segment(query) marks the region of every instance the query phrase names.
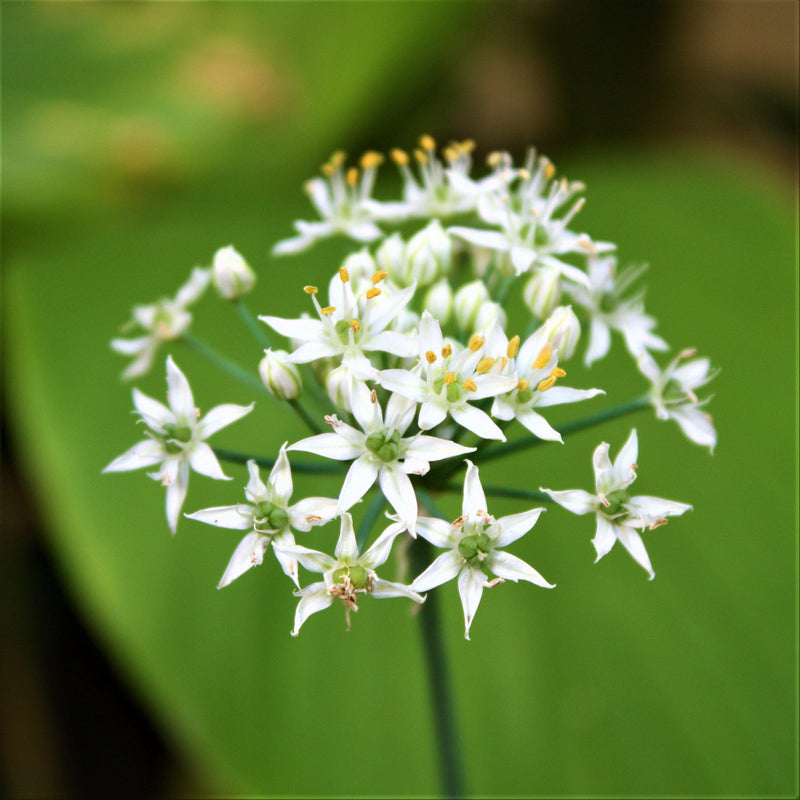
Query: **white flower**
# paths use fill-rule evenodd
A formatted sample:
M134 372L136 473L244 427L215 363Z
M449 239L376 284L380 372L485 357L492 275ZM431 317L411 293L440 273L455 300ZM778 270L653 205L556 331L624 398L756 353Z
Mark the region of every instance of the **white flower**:
M250 412L254 407L225 404L212 408L201 420L199 411L195 407L191 389L186 378L170 357L166 358L169 408L133 388L133 400L137 411L149 429L146 433L148 438L111 462L102 472L127 471L160 464L158 471L148 474L152 479L161 481L166 488L166 513L171 532L175 533L181 509L187 492L190 468L199 473L215 479L230 480L223 472L213 451L205 441L210 436Z
M565 370L558 366L559 352L549 341L553 328L550 318L520 346L518 335L509 341L499 326L494 327L487 336L487 340L495 351L505 353L506 357L495 363L491 368L517 377L518 381L513 390L495 398L491 412L494 417L504 420L516 419L539 439L562 442L562 436L534 409L581 401L606 393L599 389L580 390L556 385L558 380L566 376Z
M121 375L123 379L128 380L138 377L148 372L152 365L155 354L162 342L176 339L187 330L193 318L186 308L198 300L206 289L211 277L211 269L196 267L192 272L188 281L179 289L174 298L163 298L154 304L133 306L133 319L124 326L124 330L137 326L147 331L146 335L132 339L118 338L113 339L110 344L113 350L127 356L135 356L134 360Z
M465 620L465 638L469 640L469 631L484 589L492 587L506 579L514 581L525 580L545 588L554 588L535 569L517 557L500 550L528 532L536 522L543 508L538 508L497 519L488 514L486 499L479 478L478 468L468 460L463 495L462 515L452 523L436 518L419 517L417 521L417 532L436 547L447 549L410 585L414 591L424 592L457 577ZM488 581L489 573L495 577Z
M248 503L202 509L185 517L219 527L248 531L237 547L217 587L225 587L253 566L262 563L264 552L271 542L283 545L295 545L295 540L291 530L309 531L311 527L325 524L337 515L338 500L321 497L310 497L290 506L289 502L293 489L291 471L285 443L265 485L261 479L256 461L250 460L247 464L251 478L244 490ZM285 574L290 577L299 588L297 560L289 554L276 549L276 554Z
M647 350L667 350L669 345L652 331L657 321L644 313L641 293L635 297L623 299L624 293L641 274L645 267L630 267L616 275L617 263L615 257L604 258L593 258L589 260L589 286L576 283L570 290L574 302L585 308L591 317L588 346L583 360L587 366L606 355L610 347L610 331L615 330L623 335L627 349L635 359Z
M416 349L413 339L406 334L386 329L412 297L415 290L414 284L388 297L382 297L382 289L376 285L387 277L384 271L376 272L371 279L372 286L354 295L347 269L343 267L331 282L329 292L330 305L323 308L316 299L317 287L305 286L306 293L310 295L319 316L318 320L305 318L293 319L265 316L258 317L279 333L291 339L300 346L286 359L290 363L306 363L324 358L341 357L356 377L367 379L373 377L374 369L364 352L376 350L409 357Z
M423 475L429 471L430 462L465 454L475 450L446 440L420 434L402 438L415 416L416 405L414 401L394 393L388 401L385 421L375 393L360 381L355 386L351 396L352 412L361 427L360 431L341 421L335 416L325 417L333 429L333 433L324 433L304 439L290 446L287 450L308 452L340 461L353 461L343 484L339 499L340 510L346 511L362 498L377 479L384 495L412 535L416 535L417 500L408 474Z
M479 336L472 337L469 346L455 353L451 344L445 344L438 321L426 311L421 318L418 335L420 356L419 364L411 370L395 369L381 371L375 380L392 391L410 398L420 403L419 426L422 430L429 430L442 422L449 414L458 424L482 438L505 440L504 434L485 412L471 405L472 401L494 396L512 390L517 384L516 377L486 373L494 359L490 356L484 357L484 340Z
M648 496L631 496L627 490L636 477L638 450L637 434L635 428L612 465L609 458L609 444L601 443L594 452L593 458L596 486L596 495L580 490L554 491L543 489L553 500L575 514L595 513L597 522L596 534L593 541L597 554L597 561L609 552L618 539L637 562L648 572L650 579L654 579L654 572L644 545L637 529L654 529L667 523L667 517L680 515L691 509L690 505Z
M378 153L368 152L361 157L360 164L362 171L360 181L358 168L354 167L344 170L346 155L337 151L321 169L325 177L312 179L305 187L314 206L322 218L319 222L295 221L294 226L300 235L277 243L273 249L274 256L295 253L306 249L320 239L326 238L338 233L359 241L368 242L378 238L383 234L375 223L378 215L379 204L370 199L377 169L384 158Z
M649 396L659 419L674 419L689 439L699 445L709 447L712 453L716 443L716 434L711 417L701 409L710 398L702 401L698 400L695 390L703 386L715 377L717 371L712 369L708 358L691 358L696 354L696 350L690 349L681 352L662 372L652 357L646 352L639 357L637 364L640 370L653 384ZM687 358L693 359L681 364Z
M348 629L350 625L349 611L358 611L358 594L366 594L381 598L405 596L421 604L425 599L407 586L379 579L374 569L387 561L394 539L406 529L402 523L391 524L364 553L359 555L351 514L343 513L341 517L341 527L334 557L315 550L299 546L289 546L276 543L272 546L276 551L296 559L308 570L323 574L324 581L312 584L294 593L301 598L296 610L292 636L297 636L302 625L309 616L332 605L337 597L345 606Z
M220 249L215 253L212 266L213 280L214 285L221 297L225 299L235 300L248 293L252 290L256 282L256 275L241 255L231 245Z

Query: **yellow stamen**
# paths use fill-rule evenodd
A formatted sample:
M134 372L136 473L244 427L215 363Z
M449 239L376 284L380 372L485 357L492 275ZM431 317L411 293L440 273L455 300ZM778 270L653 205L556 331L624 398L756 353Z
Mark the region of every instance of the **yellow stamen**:
M441 351L441 355L446 358L450 356L452 353L452 349L451 345L448 344L443 347Z
M469 391L477 391L477 386L472 379L466 379L462 384L463 387Z
M507 354L508 358L512 358L516 356L518 352L520 344L520 335L515 335L509 342L507 349Z
M324 175L328 177L332 176L336 171L335 167L328 163L322 165L321 170Z
M329 161L330 165L337 168L342 166L346 160L346 153L343 151L336 151L331 157Z
M529 180L531 176L529 170L523 168L519 170L519 176L524 180Z
M503 158L503 154L498 151L494 151L487 156L487 164L491 167L495 167L502 162Z
M376 284L382 281L387 277L388 273L384 270L380 270L373 274L371 278L372 284Z
M550 343L546 343L541 349L536 359L532 364L532 368L536 369L540 369L546 366L552 354L552 346Z
M437 360L437 356L436 355L433 351L429 350L430 351L427 351L425 355L428 362L428 363L432 364Z
M426 150L431 151L435 150L436 146L435 140L431 136L427 135L422 135L419 140L419 143L422 148Z
M565 370L559 367L554 367L551 371L550 375L556 378L560 378L566 376Z
M456 376L453 372L448 372L444 378L444 384L449 386L456 380Z
M347 170L346 176L346 180L349 186L354 187L356 186L358 179L358 171L356 167L352 167Z
M520 379L516 387L518 391L522 391L526 390L529 386L529 381L525 379Z
M428 163L428 157L424 151L417 149L413 152L415 157L420 164L424 165Z
M484 343L484 339L480 335L474 334L470 339L468 344L468 348L473 352L478 351L482 347Z
M339 274L340 278L343 283L347 283L349 279L349 273L345 267L341 267L339 270Z
M383 154L373 151L367 151L361 156L360 163L363 170L373 169L379 166L384 160Z
M409 162L409 157L407 153L401 149L395 148L390 153L391 159L397 164L401 166L407 165Z
M552 179L556 173L556 169L552 163L548 162L544 166L544 174L546 179Z
M537 391L544 392L551 388L556 382L556 378L551 376L539 382L537 386Z
M334 312L335 312L336 308L333 306L327 306L329 307L322 308L320 313L323 315L328 315Z
M366 298L371 299L381 294L381 290L377 287L373 287L366 291Z
M467 154L472 152L475 148L476 144L474 140L468 139L470 140L465 140L461 142L459 146L462 151Z
M496 359L487 356L478 363L476 370L479 374L483 374L489 370L493 365Z
M447 161L452 163L458 159L458 151L453 147L448 147L444 149L443 154Z
M318 288L316 286L310 285L306 285L308 286L304 286L303 291L308 294L313 295L317 293L318 293Z
M358 333L361 329L360 323L356 320L351 320L350 325L351 329L356 333Z
M376 404L378 400L376 391L373 388L370 393L370 397L372 404Z

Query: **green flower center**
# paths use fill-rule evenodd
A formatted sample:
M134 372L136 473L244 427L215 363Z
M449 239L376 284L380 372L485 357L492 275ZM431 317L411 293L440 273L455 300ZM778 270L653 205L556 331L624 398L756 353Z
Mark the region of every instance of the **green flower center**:
M344 582L346 576L354 588L364 590L368 588L369 580L369 571L360 565L351 565L338 568L333 572L332 577L333 583L341 586Z
M681 386L679 382L671 378L667 383L662 392L662 397L664 401L668 403L673 402L680 402L686 399L686 393Z
M185 444L191 441L193 430L188 426L169 423L164 426L163 444L167 453L174 455L183 451Z
M353 331L353 341L358 342L361 337L361 327L359 322L354 319L350 320L342 319L335 322L335 330L341 343L346 345L350 343L350 332Z
M460 375L450 372L443 376L436 379L433 383L433 390L437 395L441 395L443 390L448 403L456 403L463 397L464 390L461 384L461 380Z
M607 506L603 505L600 510L608 517L616 517L627 512L624 505L630 501L630 496L626 490L619 490L612 492L605 496L606 501L610 504Z
M469 535L462 538L458 545L458 553L472 566L480 566L492 548L491 539L485 532L480 532L482 533Z
M610 292L604 292L600 299L599 310L603 313L611 313L616 310L618 303L616 296Z
M373 433L368 436L365 443L366 448L377 457L384 462L389 463L396 461L399 455L399 444L401 436L399 431L384 428L382 431Z
M289 522L289 516L286 510L268 501L262 501L256 505L256 520L260 525L272 530L280 530L286 527Z

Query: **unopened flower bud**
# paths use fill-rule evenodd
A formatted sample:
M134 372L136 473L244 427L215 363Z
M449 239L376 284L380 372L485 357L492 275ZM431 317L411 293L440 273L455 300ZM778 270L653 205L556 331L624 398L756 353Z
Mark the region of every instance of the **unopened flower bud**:
M248 293L252 290L256 282L256 275L244 259L231 245L220 249L214 255L212 270L213 283L219 294L224 299L235 300Z
M425 296L423 303L423 308L439 321L441 327L445 325L452 314L454 298L452 287L445 277L436 283L430 288Z
M286 361L288 353L282 350L273 351L267 348L264 357L260 363L259 368L260 375L264 384L271 394L280 400L292 400L298 397L302 388L302 381L297 366Z
M557 269L550 267L539 268L523 288L523 300L534 316L541 320L547 318L555 309L561 297L561 276Z
M573 354L577 345L581 332L579 320L570 306L561 306L556 308L545 323L548 334L547 338L553 347L559 351L559 360L568 360Z
M498 303L492 302L487 302L480 305L474 321L473 330L477 332L485 331L496 322L498 323L501 328L505 328L506 322L506 315L504 310Z
M353 376L351 371L347 365L340 365L329 372L325 379L326 390L331 400L337 408L342 409L347 411L351 411L351 396L353 384Z
M450 238L444 231L439 221L435 220L414 235L406 245L402 282L406 285L416 282L419 287L433 282L444 272L449 270L452 258L452 246Z
M454 311L457 324L462 330L471 331L475 328L475 320L482 304L489 300L489 294L484 282L479 280L463 285L454 295Z
M402 272L405 261L405 254L406 246L398 232L383 240L375 255L375 260L379 269L387 272L395 282L402 283Z
M349 278L354 294L358 294L360 291L372 286L371 278L378 270L375 260L365 248L355 253L348 255L342 264ZM337 273L335 280L341 280Z

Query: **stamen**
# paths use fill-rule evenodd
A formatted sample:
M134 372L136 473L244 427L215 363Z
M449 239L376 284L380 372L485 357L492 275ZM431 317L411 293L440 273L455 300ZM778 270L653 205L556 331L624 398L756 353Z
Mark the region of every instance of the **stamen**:
M356 320L352 320L350 324L351 329L356 333L358 333L361 329L360 323Z
M649 526L649 530L653 530L657 528L667 524L668 522L667 518L662 518L655 521Z
M448 147L444 149L443 154L447 161L451 163L456 161L458 158L458 153L456 149L452 147Z
M559 367L554 367L551 371L550 375L556 378L560 378L566 376L566 371Z
M526 390L529 386L529 381L525 379L520 379L522 380L519 380L516 389L521 392Z
M503 160L503 154L498 151L494 151L487 156L487 164L491 167L495 167L499 165Z
M329 162L332 167L337 168L342 166L346 160L346 153L343 151L336 151L331 157Z
M336 308L333 306L327 306L329 307L322 308L319 312L323 315L328 315L334 312L335 312Z
M360 160L360 164L363 170L373 169L380 165L384 160L383 154L373 151L367 151L362 156Z
M422 135L419 140L419 143L422 148L426 150L431 151L435 150L436 146L435 140L431 136L427 135Z
M316 286L310 285L306 285L308 286L304 286L303 291L308 294L310 295L314 295L318 292L318 288Z
M461 515L452 522L452 526L455 527L462 527L466 521L466 517L462 515Z
M546 366L551 357L553 348L551 344L548 341L541 349L536 359L532 364L532 368L540 369Z
M381 294L381 288L373 287L366 291L366 298L371 299Z
M452 372L448 372L444 378L444 384L449 386L454 383L456 379L456 375Z
M469 391L477 391L477 386L472 379L466 379L462 384L463 387Z
M501 371L505 368L508 363L508 358L502 356L501 361Z
M428 156L421 150L417 149L413 152L415 157L420 164L424 165L428 163Z
M340 278L343 283L347 283L349 279L349 273L345 267L341 267L339 270L339 274Z
M425 355L428 362L428 363L432 364L437 360L437 356L436 355L433 351L429 350L430 351L427 351Z
M441 351L441 355L445 358L449 357L452 353L452 349L451 345L448 344L444 346L443 347Z
M373 404L376 404L378 400L376 391L373 388L370 393L370 399Z
M346 181L350 187L356 187L358 180L358 171L356 167L352 167L347 170L346 177Z
M507 349L507 356L510 358L516 357L519 349L520 343L520 335L515 335L509 342Z
M480 335L474 334L470 339L468 344L468 348L473 352L477 352L484 344L484 339Z
M679 359L691 358L697 354L697 348L688 348L681 351L678 355Z
M409 162L409 157L407 153L400 149L396 148L390 151L390 155L393 161L400 166L406 166Z
M551 376L539 382L537 386L537 391L544 392L551 388L556 382L556 378Z
M461 142L459 146L462 151L466 154L471 153L474 149L476 145L475 140L468 139Z
M549 180L553 178L556 172L556 167L550 162L544 163L544 172L545 178Z
M331 164L327 163L321 166L321 170L323 174L327 177L331 177L335 172L336 170Z
M487 356L478 363L476 370L479 374L483 374L489 370L493 365L496 359Z
M531 176L530 172L526 169L523 168L519 170L519 176L524 180L529 180Z
M375 272L371 278L372 284L376 284L380 282L386 278L388 274L385 270L380 270Z

